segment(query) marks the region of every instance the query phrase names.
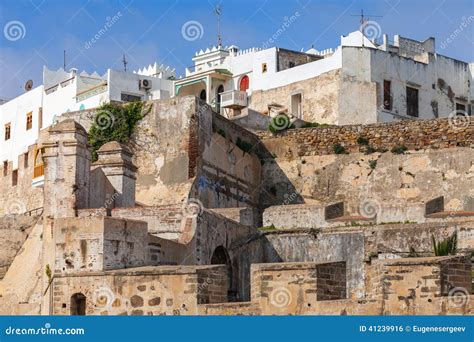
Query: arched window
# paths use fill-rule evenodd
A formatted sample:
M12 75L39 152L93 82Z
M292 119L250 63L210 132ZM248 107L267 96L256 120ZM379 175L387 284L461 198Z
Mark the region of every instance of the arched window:
M239 87L240 91L245 91L249 89L249 77L246 75L245 75L241 78Z
M199 96L201 100L206 101L207 97L206 90L204 89L200 92L200 96Z
M76 293L71 296L70 305L70 311L71 315L85 315L86 313L86 298L84 294L80 293Z
M37 149L36 147L34 155L34 167L33 174L34 172L33 178L37 178L43 176L44 174L44 167L42 157L42 149Z

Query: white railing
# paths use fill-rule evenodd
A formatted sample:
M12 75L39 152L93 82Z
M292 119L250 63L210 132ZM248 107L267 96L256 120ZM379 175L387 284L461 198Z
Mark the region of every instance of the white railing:
M231 90L232 91L227 91L220 94L221 100L221 107L224 108L236 108L247 107L247 94L245 91Z

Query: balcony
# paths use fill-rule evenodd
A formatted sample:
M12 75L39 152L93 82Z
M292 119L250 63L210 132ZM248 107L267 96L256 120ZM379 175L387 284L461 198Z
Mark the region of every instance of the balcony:
M221 107L224 108L229 108L236 109L240 108L247 107L248 103L247 97L247 93L245 91L231 90L232 91L227 91L220 94L221 98Z

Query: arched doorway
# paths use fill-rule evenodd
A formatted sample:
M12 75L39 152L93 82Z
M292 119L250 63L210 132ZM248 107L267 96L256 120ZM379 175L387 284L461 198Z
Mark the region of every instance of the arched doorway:
M216 112L219 113L220 113L221 101L220 93L224 92L224 87L223 85L219 85L216 91Z
M226 265L227 269L228 291L228 301L235 301L236 299L237 291L233 290L233 278L231 261L228 253L225 247L219 245L214 251L211 257L211 265Z
M86 313L86 297L84 294L80 293L76 293L71 296L70 305L70 311L71 315L85 315Z
M239 88L240 91L247 91L249 88L249 77L246 75L244 75L241 79L240 81Z
M199 97L201 100L206 101L207 99L207 94L205 89L201 90Z

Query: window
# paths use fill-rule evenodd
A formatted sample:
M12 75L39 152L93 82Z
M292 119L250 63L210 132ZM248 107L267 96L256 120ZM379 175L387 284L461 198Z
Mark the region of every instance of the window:
M460 103L456 103L456 114L459 115L464 115L466 112L466 107L465 105Z
M3 164L3 175L6 176L8 172L8 161L4 161Z
M32 112L28 112L30 113L27 113L26 122L26 130L28 130L32 129L33 121L33 116Z
M407 115L415 117L418 117L419 114L418 109L418 89L410 87L406 87L407 110Z
M134 95L123 93L121 93L121 101L126 102L132 102L141 101L141 96Z
M10 139L11 137L11 124L9 123L5 125L4 140L6 141Z
M383 108L386 110L391 111L392 109L391 87L391 81L384 80L383 87Z
M12 186L16 186L18 183L18 170L13 170L12 173Z
M29 164L29 153L27 152L25 153L24 154L24 169L27 169Z
M205 89L203 89L200 93L200 94L199 98L204 101L208 100L207 99L207 94Z
M33 177L34 179L40 177L44 175L44 166L42 158L42 150L40 149L35 149L34 160L34 164Z
M241 78L239 87L240 91L247 91L249 88L249 77L246 75Z
M299 93L291 96L291 107L292 115L296 117L301 119L302 117L302 109L301 111L302 103L302 98L301 93Z
M262 63L262 73L263 73L267 72L267 63Z

